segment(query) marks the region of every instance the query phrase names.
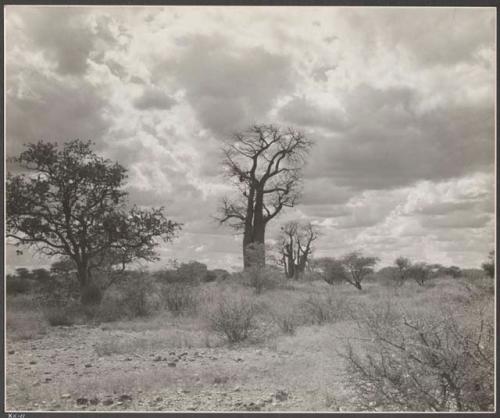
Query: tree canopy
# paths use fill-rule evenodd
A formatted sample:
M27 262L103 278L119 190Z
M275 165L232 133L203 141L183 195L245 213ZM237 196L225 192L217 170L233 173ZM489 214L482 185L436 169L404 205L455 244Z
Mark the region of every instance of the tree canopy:
M142 209L135 206L127 208L127 193L122 189L126 178L126 169L119 164L98 156L92 149L92 143L75 140L64 144L63 149L58 149L57 144L40 141L35 144L29 144L20 156L12 159L23 171L19 174L7 174L7 238L13 240L17 245L28 246L47 256L69 257L75 264L81 286L86 288L91 282L92 272L106 264L124 266L136 260L151 261L157 259L155 251L159 238L170 242L182 225L164 217L163 209Z

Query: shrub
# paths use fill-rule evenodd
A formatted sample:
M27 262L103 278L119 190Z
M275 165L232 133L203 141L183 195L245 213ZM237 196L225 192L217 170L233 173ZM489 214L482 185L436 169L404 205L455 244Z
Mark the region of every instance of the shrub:
M214 307L209 314L209 320L213 330L226 336L230 343L235 343L246 339L250 331L254 326L254 316L256 312L256 306L251 298L243 293L224 292L219 298Z
M96 309L92 311L88 310L86 314L89 319L94 319L98 322L112 322L121 320L125 318L130 317L130 310L128 310L121 297L108 295L106 294L103 299L103 302Z
M263 267L256 265L245 270L242 275L244 284L255 289L256 294L261 294L264 290L268 290L276 288L284 285L284 277L281 271L275 268L268 266Z
M83 305L100 305L102 298L102 291L97 285L93 284L89 284L88 286L84 287L81 291L81 301Z
M152 313L153 309L149 296L155 293L153 278L143 272L130 272L126 278L122 282L120 288L122 295L122 299L120 303L126 312L126 316L130 318L149 316Z
M492 410L494 399L494 327L492 318L476 317L476 322L471 328L460 324L455 317L445 313L439 318L416 315L400 314L391 309L389 304L384 310L363 311L358 319L364 336L363 352L359 353L360 345L356 344L357 352L349 342L343 355L347 363L348 382L365 406L381 406L388 409L419 411L469 411Z
M336 297L330 293L324 294L311 294L302 304L302 311L309 322L320 325L326 322L330 322L342 319L344 318L347 311L347 307L346 300L340 297Z
M76 314L75 310L68 307L51 307L44 310L44 316L48 323L52 326L71 326L75 324Z
M175 314L180 314L188 311L194 309L196 303L196 299L193 287L188 285L177 283L165 285L162 288L162 301L166 309Z
M8 339L17 340L27 340L34 339L45 333L47 325L39 311L28 311L24 312L20 311L8 311L6 317L6 333Z
M295 334L297 328L301 323L298 313L293 311L292 309L288 309L280 310L276 309L271 311L271 315L274 323L278 326L283 333L291 335Z
M23 294L29 292L31 287L29 280L16 276L12 276L8 275L6 282L6 293L10 295Z

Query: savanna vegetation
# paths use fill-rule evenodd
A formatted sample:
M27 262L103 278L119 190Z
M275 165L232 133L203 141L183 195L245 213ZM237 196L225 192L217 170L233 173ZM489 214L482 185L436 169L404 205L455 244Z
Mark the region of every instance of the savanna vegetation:
M166 217L164 209L129 207L125 190L126 168L97 156L89 142L73 141L60 148L44 142L29 146L15 161L20 171L7 177L7 238L20 247L29 247L46 256L50 266L31 269L19 267L6 276L7 310L7 405L15 410L251 410L380 411L493 411L494 402L494 253L477 269L464 269L397 257L391 266L380 267L380 259L367 248L330 257L314 257L314 245L321 232L313 223L291 222L282 225L276 248L265 249L266 227L270 221L279 223L279 212L298 201L301 169L312 143L293 129L257 125L237 135L225 148L226 173L235 183L235 195L223 200L219 220L242 232L243 270L236 272L209 268L201 262L171 262L169 267L155 272L138 263L155 260L161 239L173 245L182 225Z

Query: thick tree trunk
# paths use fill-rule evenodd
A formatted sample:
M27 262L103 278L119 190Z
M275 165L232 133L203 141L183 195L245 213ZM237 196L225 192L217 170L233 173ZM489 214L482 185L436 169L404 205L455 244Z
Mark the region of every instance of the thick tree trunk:
M98 286L93 283L90 272L88 267L88 263L84 261L77 262L78 269L78 278L80 285L80 300L83 305L90 305L99 304L102 299L102 293Z
M248 223L248 217L245 226L243 245L244 269L257 265L260 266L265 266L265 223L263 213L263 192L258 190L253 193L255 193L255 205L252 211L247 210L247 213L252 213L251 224Z

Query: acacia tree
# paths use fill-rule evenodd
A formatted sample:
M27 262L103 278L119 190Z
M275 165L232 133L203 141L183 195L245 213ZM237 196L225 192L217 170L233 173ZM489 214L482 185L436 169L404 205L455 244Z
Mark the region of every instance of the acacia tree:
M306 155L312 144L303 134L291 128L283 129L270 125L254 125L246 131L234 135L233 140L224 147L224 164L227 174L231 179L238 190L238 197L232 200L224 198L219 219L220 223L227 223L235 229L243 232L243 252L244 268L251 267L252 261L247 250L253 247L262 249L256 262L259 266L265 264L265 253L264 248L266 225L285 207L292 207L297 202L301 175L301 169L304 164Z
M362 256L359 252L353 252L348 254L341 259L341 263L344 267L347 273L344 277L346 281L356 287L357 289L362 290L361 282L367 275L373 272L373 268L378 261L378 258L374 257L366 257Z
M397 269L397 273L399 281L399 284L402 285L406 280L409 276L410 270L412 265L410 260L408 258L400 256L394 262L395 265Z
M286 276L290 278L298 278L303 274L312 254L313 249L312 244L318 237L318 232L311 223L302 224L296 221L292 221L284 225L281 229L281 234L279 242L279 249L281 256L281 262L284 266Z
M155 251L159 238L170 242L181 225L165 218L162 209L126 208L126 192L122 190L126 174L125 168L95 154L91 149L92 143L75 140L65 144L61 151L56 144L41 141L35 144L29 144L19 157L11 159L24 171L16 175L8 174L6 199L7 225L7 238L13 239L16 245L28 246L47 256L61 256L70 258L76 267L83 303L86 292L99 290L99 284L92 282L92 273L105 263L123 266L137 260L151 261L157 259Z

